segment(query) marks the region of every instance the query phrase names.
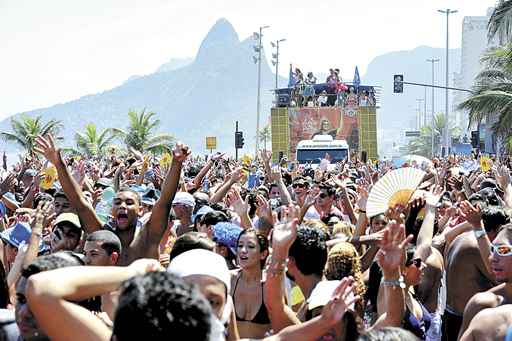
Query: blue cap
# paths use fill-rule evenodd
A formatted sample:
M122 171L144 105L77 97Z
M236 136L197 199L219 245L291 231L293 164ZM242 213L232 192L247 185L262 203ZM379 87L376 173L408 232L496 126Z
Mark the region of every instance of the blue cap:
M22 222L18 222L15 226L7 229L0 234L0 238L14 247L18 248L23 241L28 244L31 234L31 229L28 223ZM44 251L44 244L40 241L39 251Z
M193 215L192 220L195 224L196 220L196 219L200 218L204 215L210 212L214 212L214 208L213 210L210 206L204 205L206 206L203 206Z
M235 256L237 253L237 242L240 234L243 230L237 225L232 223L226 222L220 222L213 226L213 241L217 243L228 247L232 252Z
M4 203L0 201L0 218L4 216L7 212L7 208Z

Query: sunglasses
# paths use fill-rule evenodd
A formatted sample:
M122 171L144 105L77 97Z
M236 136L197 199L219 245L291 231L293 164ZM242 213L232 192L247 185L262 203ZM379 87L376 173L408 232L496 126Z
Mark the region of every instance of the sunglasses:
M323 192L322 192L318 195L320 196L318 197L323 199L329 197L329 195L327 193Z
M406 266L414 265L415 267L420 268L423 262L422 262L421 258L416 258L412 260L407 263Z
M306 186L303 184L294 184L293 183L292 188L303 188Z
M496 245L492 244L491 247L491 252L499 256L507 257L508 256L512 256L512 245L500 244L502 245Z

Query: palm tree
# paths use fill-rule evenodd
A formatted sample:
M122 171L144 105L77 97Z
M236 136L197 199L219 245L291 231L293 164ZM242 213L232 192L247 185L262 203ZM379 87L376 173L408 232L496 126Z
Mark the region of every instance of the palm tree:
M427 157L432 157L432 125L426 125L420 129L420 136L414 138L409 141L408 146L408 154L420 155ZM434 126L434 147L439 146L446 122L445 117L443 113L439 113L434 116L433 128ZM452 125L449 130L449 136L454 137L460 135L460 129ZM434 148L434 154L436 149Z
M85 126L85 130L83 133L77 132L75 135L75 139L78 151L85 154L90 157L93 156L99 156L101 157L105 155L107 149L111 143L116 137L115 131L111 128L104 129L99 133L95 124L90 123Z
M41 116L31 117L23 113L19 118L11 118L11 126L12 132L2 131L0 132L0 136L3 140L17 144L27 151L30 155L34 154L33 150L35 138L39 135L53 134L54 135L59 131L62 126L62 121L51 119L47 122L43 122Z
M468 111L470 125L484 121L484 120L490 125L495 137L500 137L504 142L512 137L512 43L504 46L493 49L487 52L482 59L485 63L486 67L476 78L473 88L473 94L459 105L459 109ZM510 151L512 150L507 147L507 142L504 146Z
M263 142L264 146L264 150L267 150L267 142L271 140L271 131L269 125L268 125L261 130L260 130L258 134L258 138L260 142Z
M510 41L510 38L512 38L512 0L500 0L496 6L490 18L488 25L488 35L489 41L496 37L497 37L501 45Z
M140 113L133 111L128 111L129 125L128 130L124 131L120 129L114 128L113 131L116 135L122 136L127 147L132 148L140 152L147 151L157 153L161 153L165 151L171 152L174 137L169 134L155 134L154 131L160 124L160 120L153 118L157 114L153 112L146 112L144 108Z

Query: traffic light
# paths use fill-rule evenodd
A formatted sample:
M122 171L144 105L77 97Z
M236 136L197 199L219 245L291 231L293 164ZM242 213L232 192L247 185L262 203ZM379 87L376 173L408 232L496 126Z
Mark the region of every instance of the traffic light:
M399 74L395 75L394 76L394 93L403 93L403 81L404 79L403 75Z
M473 148L479 148L480 143L480 139L479 132L478 130L474 131L471 131L471 144Z
M244 141L243 132L239 131L236 131L235 134L235 148L239 149L243 148L244 144Z

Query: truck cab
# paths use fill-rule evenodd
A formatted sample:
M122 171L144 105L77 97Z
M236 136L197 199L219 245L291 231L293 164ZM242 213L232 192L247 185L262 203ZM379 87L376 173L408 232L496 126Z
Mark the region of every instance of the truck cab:
M302 165L310 164L318 166L321 160L325 158L327 153L331 158L330 163L334 164L341 161L346 160L349 155L349 147L346 140L334 140L332 136L328 135L315 135L312 140L305 140L299 141L296 150L296 154L297 162Z

